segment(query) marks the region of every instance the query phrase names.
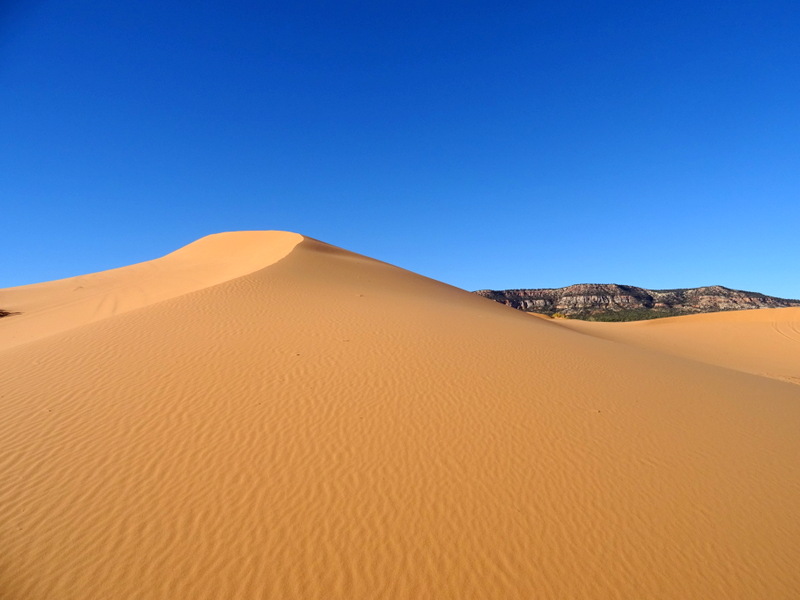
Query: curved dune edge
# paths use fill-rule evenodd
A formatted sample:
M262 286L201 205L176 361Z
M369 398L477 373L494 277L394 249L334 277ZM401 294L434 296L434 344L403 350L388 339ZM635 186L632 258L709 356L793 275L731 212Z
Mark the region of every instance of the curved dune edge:
M304 238L299 234L280 231L239 231L209 235L160 258L115 269L53 281L0 290L0 296L4 309L16 314L0 321L0 351L147 306L225 282L273 265L288 255Z
M553 320L560 326L599 338L697 361L800 385L800 307L789 307L700 314L626 323L607 323L572 320Z

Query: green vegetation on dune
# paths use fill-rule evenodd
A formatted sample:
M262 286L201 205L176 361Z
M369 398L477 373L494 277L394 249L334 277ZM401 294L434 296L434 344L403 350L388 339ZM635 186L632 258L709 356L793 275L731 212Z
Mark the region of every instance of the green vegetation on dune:
M571 316L582 320L602 322L621 322L646 320L686 315L694 313L675 309L622 309L624 310L599 312L593 313L583 313Z
M683 311L676 309L654 309L639 308L635 309L628 309L601 311L592 312L590 311L585 311L577 313L565 314L560 312L552 313L541 313L553 318L570 319L574 319L599 322L622 322L646 320L694 314L694 311Z

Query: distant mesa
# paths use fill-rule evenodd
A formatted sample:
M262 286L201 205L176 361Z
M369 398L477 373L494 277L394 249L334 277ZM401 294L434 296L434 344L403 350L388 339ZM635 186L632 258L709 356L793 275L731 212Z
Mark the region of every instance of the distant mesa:
M717 285L697 288L653 290L628 285L606 284L578 284L556 289L478 290L476 294L525 312L593 321L632 321L701 313L767 308L800 307L800 300L784 299L753 292L736 290Z

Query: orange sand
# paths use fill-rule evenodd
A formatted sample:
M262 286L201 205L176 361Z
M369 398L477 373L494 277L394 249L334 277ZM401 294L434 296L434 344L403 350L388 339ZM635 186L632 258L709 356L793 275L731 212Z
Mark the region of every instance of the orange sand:
M557 322L575 330L606 339L613 340L742 371L800 384L800 308L768 309L713 313L626 323L595 323L564 319Z
M719 366L685 352L604 339L526 315L452 287L294 234L264 232L213 236L151 263L87 276L92 298L73 297L76 279L0 291L0 306L25 314L0 319L0 474L0 597L5 599L440 598L791 599L800 594L800 386ZM771 322L754 322L768 364ZM787 373L782 345L766 372ZM797 312L759 311L793 323Z

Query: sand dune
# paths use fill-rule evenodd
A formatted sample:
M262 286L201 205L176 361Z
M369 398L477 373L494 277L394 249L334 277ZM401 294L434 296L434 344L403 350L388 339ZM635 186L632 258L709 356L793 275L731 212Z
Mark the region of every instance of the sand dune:
M588 334L645 348L657 350L720 366L800 384L800 308L782 308L713 313L626 323L598 323L570 320L558 320L560 324Z
M26 314L0 320L4 380L0 394L0 515L4 545L0 563L0 597L13 599L162 598L695 598L710 599L797 598L800 590L800 435L800 386L564 328L392 266L295 235L272 233L224 235L224 248L186 249L185 260L159 259L145 294L107 291L138 289L138 275L123 269L87 277L125 309L91 309L79 302L68 328L49 314L70 315L66 282L0 291L0 301Z
M37 339L217 284L268 266L289 253L303 237L293 233L256 231L211 235L159 259L107 271L28 286L0 289L3 309L21 313L5 320L0 338L0 350Z

